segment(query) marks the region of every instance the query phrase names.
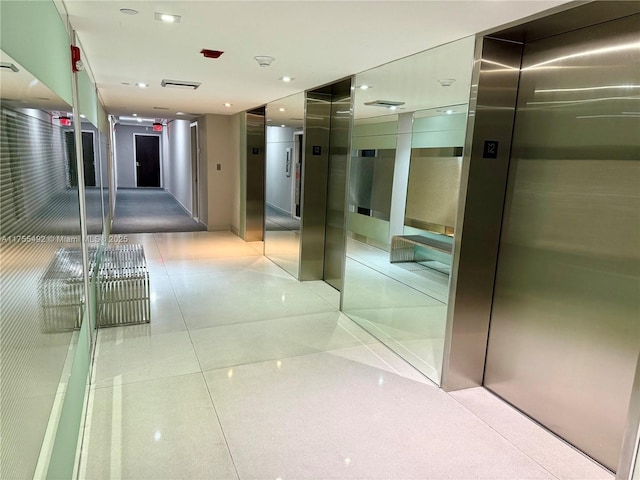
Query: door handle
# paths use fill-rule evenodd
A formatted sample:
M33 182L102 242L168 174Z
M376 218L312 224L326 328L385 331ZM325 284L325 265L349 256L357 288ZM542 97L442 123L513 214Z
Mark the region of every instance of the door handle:
M136 162L136 166L139 167L140 165L140 163L138 162Z

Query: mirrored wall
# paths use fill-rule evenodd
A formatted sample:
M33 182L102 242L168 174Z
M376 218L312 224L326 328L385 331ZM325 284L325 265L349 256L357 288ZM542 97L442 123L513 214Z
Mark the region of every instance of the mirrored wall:
M80 335L78 328L82 319L83 273L80 251L80 221L78 189L71 183L76 160L73 154L73 122L70 116L71 106L48 88L8 54L0 52L0 61L9 67L1 70L0 179L0 343L3 373L0 377L2 446L0 462L2 478L29 478L46 474L55 438L57 423L61 413Z
M463 150L467 118L475 39L470 37L381 66L357 75L356 80L349 189L348 196L347 243L343 311L438 385L442 367L450 272Z
M274 262L293 276L298 278L299 270L300 242L301 190L303 143L304 91L295 95L272 102L266 108L266 138L265 211L264 254Z

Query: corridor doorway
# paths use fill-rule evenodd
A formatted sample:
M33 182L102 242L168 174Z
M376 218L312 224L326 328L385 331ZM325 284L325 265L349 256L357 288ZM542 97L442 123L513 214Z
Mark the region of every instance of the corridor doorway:
M161 187L160 139L157 135L134 134L134 155L136 178L136 187L153 187L157 188Z

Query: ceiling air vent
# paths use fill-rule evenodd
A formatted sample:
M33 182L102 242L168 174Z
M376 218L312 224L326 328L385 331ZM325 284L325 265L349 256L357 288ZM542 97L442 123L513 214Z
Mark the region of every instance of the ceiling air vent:
M185 89L190 89L194 90L198 88L201 84L200 82L195 82L183 81L163 79L161 83L161 87L167 87Z
M374 106L386 108L396 108L400 106L405 104L405 102L392 101L384 100L374 100L376 101L366 102L365 101L365 105L370 106Z

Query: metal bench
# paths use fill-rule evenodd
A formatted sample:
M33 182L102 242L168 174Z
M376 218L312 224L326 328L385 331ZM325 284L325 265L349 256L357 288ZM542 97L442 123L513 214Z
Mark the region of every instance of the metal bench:
M96 289L97 323L99 327L144 323L150 322L150 298L149 275L142 245L109 245L103 251L102 258L98 265ZM39 283L39 300L44 312L42 326L43 332L58 332L81 327L84 293L82 255L80 248L59 248ZM97 247L91 246L89 250L89 274L93 277L96 267Z
M390 252L390 263L409 262L414 262L416 254L416 247L425 247L443 253L450 255L452 252L452 244L444 241L418 235L397 235L392 237Z
M134 244L110 246L105 249L99 266L97 287L98 293L98 327L115 326L150 322L150 297L149 274L142 245Z

